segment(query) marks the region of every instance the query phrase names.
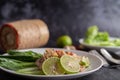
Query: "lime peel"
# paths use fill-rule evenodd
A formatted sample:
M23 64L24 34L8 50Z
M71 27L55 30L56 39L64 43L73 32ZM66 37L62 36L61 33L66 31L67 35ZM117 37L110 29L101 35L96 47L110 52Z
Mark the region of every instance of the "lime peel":
M57 57L51 57L47 59L43 62L42 67L42 69L45 75L60 75L65 73L65 72L61 66L59 64L60 59Z
M62 47L72 45L72 41L71 37L67 35L62 35L64 36L60 36L57 40L57 45L58 47Z
M66 72L67 74L76 73L80 71L80 66L78 61L73 57L69 55L63 55L60 59L60 61L61 65Z

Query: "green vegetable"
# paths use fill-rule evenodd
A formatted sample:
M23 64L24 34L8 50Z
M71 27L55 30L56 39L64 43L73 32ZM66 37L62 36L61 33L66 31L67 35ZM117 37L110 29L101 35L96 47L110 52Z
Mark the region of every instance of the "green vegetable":
M28 56L18 56L6 55L0 55L0 58L6 58L18 60L23 61L29 62L33 62L40 58L41 57Z
M20 73L27 74L38 75L43 75L44 74L42 70L38 69L38 67L30 67L28 68L20 69L15 72Z
M39 57L43 56L39 53L38 53L31 51L26 51L22 52L14 50L9 50L6 52L10 55L17 56L28 56Z
M120 46L120 39L117 39L113 40L113 42L116 46Z
M95 26L90 26L87 31L86 34L84 41L86 43L91 45L100 46L120 46L120 39L115 39L111 40L109 35L108 32L100 32L98 31L98 27L94 25Z
M99 45L102 46L114 46L116 45L112 42L108 41L102 41L104 42L99 42Z
M35 62L36 60L42 57L42 55L38 53L31 51L27 51L21 52L14 50L9 50L8 53L10 55L0 55L0 66L11 70L15 71L19 73L29 74L40 75L41 74L42 75L43 74L42 70L39 70L36 65Z
M80 62L81 67L82 66L89 67L90 63L88 57L83 56L81 61Z
M99 42L105 41L109 41L109 34L106 32L98 32L98 33L94 38L95 41L101 41Z
M0 57L9 58L23 61L35 61L43 56L42 55L42 54L31 51L26 51L22 52L14 50L9 50L6 52L10 55L4 56L0 55Z
M90 26L87 31L86 33L85 40L86 43L91 43L91 42L95 37L98 33L98 28L95 24L94 26Z
M23 68L36 66L34 62L25 62L17 60L5 58L0 58L0 66L1 66L8 69L12 70L16 70L15 71L19 69L23 69Z

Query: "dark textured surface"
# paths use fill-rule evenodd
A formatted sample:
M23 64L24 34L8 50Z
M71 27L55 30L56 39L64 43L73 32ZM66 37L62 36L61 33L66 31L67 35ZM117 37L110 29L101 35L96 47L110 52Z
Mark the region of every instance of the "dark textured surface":
M84 37L85 32L88 26L94 25L98 25L101 31L108 31L112 37L113 36L120 37L120 13L120 0L0 0L0 25L2 25L4 23L13 21L17 20L26 19L36 19L36 18L44 20L47 24L49 28L50 32L50 39L47 45L45 46L49 47L53 47L57 46L55 44L56 40L58 37L59 36L66 34L71 36L74 44L78 45L78 42L79 38ZM120 70L115 69L111 69L103 68L87 76L77 79L80 80L120 80L119 78L120 74ZM3 80L28 80L19 77L13 76L7 74L2 71L0 71L0 79Z
M93 73L83 77L72 79L68 79L71 80L120 80L119 78L120 74L120 70L114 69L101 68L101 69ZM1 73L0 77L2 77L0 79L3 80L34 80L34 79L26 78L18 76L15 76L11 74L9 74L0 70L0 75ZM40 79L35 79L37 80L42 80ZM48 78L48 80L49 80L49 79Z
M18 20L23 19L31 19L38 18L43 20L48 24L50 32L50 39L48 45L53 47L55 46L55 42L58 37L58 36L66 34L70 35L73 39L74 44L78 44L78 42L79 38L84 37L85 32L88 26L94 25L98 25L101 31L108 31L112 37L113 36L120 37L120 26L119 28L120 22L120 0L1 0L0 3L0 24L6 23L6 22Z

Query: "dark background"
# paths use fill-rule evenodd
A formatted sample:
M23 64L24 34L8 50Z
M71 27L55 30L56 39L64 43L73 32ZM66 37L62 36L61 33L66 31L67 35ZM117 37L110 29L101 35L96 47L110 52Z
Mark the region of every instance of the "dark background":
M25 19L40 19L44 20L47 24L50 31L50 39L47 45L46 46L54 47L55 46L56 39L60 36L66 34L71 36L75 45L79 45L78 42L79 38L85 37L84 36L84 35L88 27L92 25L98 25L100 29L100 31L107 31L109 32L111 36L120 37L120 0L0 0L0 25L4 24L4 23L18 20ZM111 69L102 67L99 71L95 72L94 73L84 77L78 79L79 80L119 80L120 72L118 69ZM23 79L15 76L10 77L10 74L6 75L3 71L0 71L0 76L2 80L16 80L16 79L21 80L26 80L28 79ZM74 79L74 80L78 80L76 79Z
M120 37L120 0L0 0L0 25L2 25L4 23L13 21L17 20L26 19L40 19L44 20L47 24L49 28L50 32L50 39L47 45L48 46L54 47L55 45L56 39L60 36L66 34L71 36L75 45L78 45L78 42L79 38L84 37L85 32L87 28L88 27L92 25L98 25L100 29L100 31L107 31L109 32L111 36Z

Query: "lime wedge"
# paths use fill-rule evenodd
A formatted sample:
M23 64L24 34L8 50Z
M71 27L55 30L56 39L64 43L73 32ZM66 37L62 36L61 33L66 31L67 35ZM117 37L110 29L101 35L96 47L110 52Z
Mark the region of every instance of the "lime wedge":
M61 65L66 72L66 73L71 74L72 73L76 73L80 71L80 67L79 63L73 56L67 55L63 55L60 59L60 61Z
M42 67L42 69L45 75L60 75L65 73L64 69L61 67L60 63L60 59L57 57L51 57L49 58L43 62Z

